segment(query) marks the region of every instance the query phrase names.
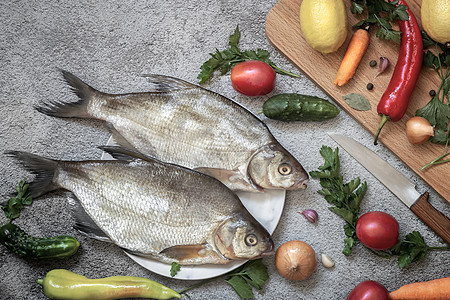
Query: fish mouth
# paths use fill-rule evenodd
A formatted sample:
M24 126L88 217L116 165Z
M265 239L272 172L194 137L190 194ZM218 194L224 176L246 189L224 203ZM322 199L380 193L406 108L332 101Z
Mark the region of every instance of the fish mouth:
M300 179L291 186L292 187L287 188L287 190L306 189L307 187L307 183L309 182L309 178L303 178L301 179Z
M261 257L264 257L273 255L275 248L275 246L271 238L270 240L270 248L266 249L262 254L261 252Z
M263 258L261 257L265 257L270 256L274 254L274 249L272 249L269 251L263 252L260 257Z

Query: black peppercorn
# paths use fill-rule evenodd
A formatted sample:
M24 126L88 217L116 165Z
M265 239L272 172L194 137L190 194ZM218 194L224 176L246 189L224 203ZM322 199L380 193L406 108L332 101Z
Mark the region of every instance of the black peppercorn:
M370 90L372 90L374 86L372 83L368 83L367 85L367 89Z
M375 60L371 60L369 64L371 67L375 67L377 65L377 61Z
M436 91L434 90L430 90L429 93L430 96L432 97L436 96Z

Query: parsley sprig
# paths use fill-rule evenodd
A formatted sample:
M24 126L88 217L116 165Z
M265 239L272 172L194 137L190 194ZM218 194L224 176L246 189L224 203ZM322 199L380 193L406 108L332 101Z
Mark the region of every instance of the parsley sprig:
M422 30L422 36L424 48L434 47L435 53L429 50L424 51L423 65L430 68L434 69L437 73L441 81L435 96L422 108L416 111L416 115L423 117L428 120L435 129L435 134L430 140L431 142L444 145L444 150L440 156L431 162L422 167L422 170L432 165L450 162L450 159L443 159L450 154L450 152L446 152L450 142L450 131L449 129L450 121L450 49L443 45L434 41Z
M267 267L262 263L262 259L258 259L249 261L239 268L224 275L205 280L199 283L179 291L180 294L184 294L188 291L208 283L214 281L221 279L225 279L226 282L232 286L241 299L249 299L254 298L252 287L261 290L266 281L269 277L267 271Z
M356 223L358 219L360 203L367 189L367 182L361 183L359 176L344 185L343 178L340 174L340 168L339 151L338 147L334 152L329 146L322 146L320 153L325 160L324 165L320 166L318 171L311 171L310 174L312 178L320 179L322 189L317 192L323 195L328 203L334 205L334 207L329 207L330 210L341 217L346 221L344 228L345 235L347 236L344 240L344 247L343 254L347 256L352 253L352 248L357 240L356 233Z
M325 162L322 166L318 167L319 171L310 171L311 178L319 178L322 189L317 192L324 196L328 203L336 206L328 208L346 221L344 227L344 231L347 237L344 239L345 245L343 252L346 256L350 255L352 251L351 249L358 240L356 236L355 228L359 213L359 206L367 188L366 181L360 186L360 179L356 178L345 185L340 174L339 147L334 150L327 146L322 146L320 153L325 160ZM390 258L393 256L399 256L398 261L398 267L403 268L414 262L423 259L429 251L450 251L450 247L431 247L426 244L421 234L414 230L411 234L406 235L405 239L400 241L392 248L385 250L373 250L366 247L371 252L381 257Z
M7 218L11 221L19 217L21 211L23 207L31 205L33 201L29 189L29 184L24 180L19 182L16 188L17 194L15 197L10 198L5 206L2 206L2 210L3 210Z
M421 234L417 231L414 231L406 236L405 239L399 242L393 247L390 250L390 255L399 255L398 262L398 267L403 268L414 262L418 261L424 258L426 254L430 251L450 251L450 247L431 247L426 244Z
M299 75L289 72L278 67L269 59L270 53L266 50L261 49L241 51L238 45L241 35L239 30L239 26L237 26L233 34L229 38L228 48L222 51L217 50L213 53L210 53L211 58L202 64L200 72L197 77L200 81L199 84L205 83L213 77L215 71L220 71L221 76L227 74L232 68L232 67L238 63L249 60L259 60L264 62L271 66L277 73L294 77L299 77Z
M171 277L172 277L176 276L179 271L180 271L181 267L177 262L172 262L170 272Z
M398 0L390 2L389 3L383 0L352 0L350 9L353 14L363 14L363 13L367 7L367 17L353 26L356 27L361 27L367 24L372 25L378 25L379 27L377 31L376 36L381 39L391 40L399 43L401 39L401 32L393 29L390 22L400 19L400 20L404 21L408 20L409 16L405 5L398 5Z

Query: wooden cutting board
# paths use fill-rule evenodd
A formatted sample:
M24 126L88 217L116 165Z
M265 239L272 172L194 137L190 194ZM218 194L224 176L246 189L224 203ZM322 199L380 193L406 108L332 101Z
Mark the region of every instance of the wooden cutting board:
M371 29L371 39L370 44L352 80L341 88L333 84L336 74L353 32L352 25L357 23L361 18L350 13L350 1L345 1L347 6L349 25L347 39L341 48L335 53L324 55L312 49L306 42L301 32L299 18L300 5L303 0L280 0L269 12L266 19L266 35L271 43L297 66L301 71L321 88L325 93L374 135L382 118L377 113L377 105L388 84L397 60L400 45L390 41L381 41L375 36L376 28ZM382 130L379 140L438 192L450 203L450 163L433 166L421 171L422 166L438 157L443 152L443 146L430 143L423 145L413 145L408 142L405 132L405 122L413 116L416 110L424 106L430 100L429 91L439 87L440 81L435 71L424 67L421 72L420 78L410 101L409 108L400 122L388 122ZM352 109L341 97L350 93L358 93L364 95L370 102L372 107L370 111L359 111ZM371 60L377 60L378 64L381 56L389 58L391 65L389 69L375 79L378 67L373 68L368 65ZM420 23L420 10L421 0L407 0L408 5ZM369 91L366 86L371 81L374 85L373 90ZM396 23L394 27L398 30Z

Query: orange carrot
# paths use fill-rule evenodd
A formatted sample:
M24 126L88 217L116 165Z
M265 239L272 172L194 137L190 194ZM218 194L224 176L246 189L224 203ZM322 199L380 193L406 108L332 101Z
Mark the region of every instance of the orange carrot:
M448 277L422 282L418 282L405 285L401 287L397 290L390 293L390 299L397 300L446 300L450 299L450 277Z
M353 76L368 46L370 41L370 37L368 31L365 29L358 29L353 35L351 39L345 54L338 71L334 84L341 86L347 83Z

